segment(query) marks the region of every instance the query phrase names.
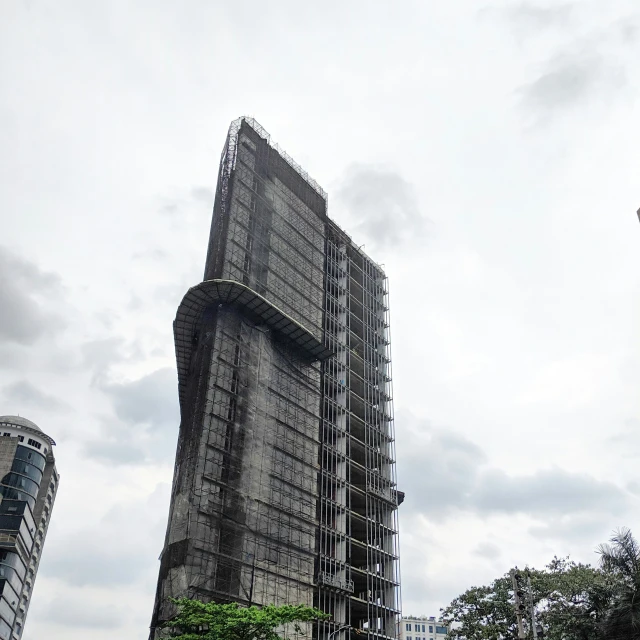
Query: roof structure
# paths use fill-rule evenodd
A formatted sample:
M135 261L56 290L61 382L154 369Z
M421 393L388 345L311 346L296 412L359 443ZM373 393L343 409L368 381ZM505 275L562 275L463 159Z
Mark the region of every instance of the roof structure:
M22 428L28 431L34 432L41 437L46 440L52 445L56 444L52 438L43 432L41 428L39 427L32 421L20 416L6 415L0 417L0 423L5 423L17 427Z
M252 289L235 281L217 279L203 282L189 289L179 306L174 324L174 335L178 372L180 400L183 401L192 352L194 348L194 339L197 335L204 311L213 306L226 304L238 308L253 320L261 322L304 353L312 360L324 360L332 356L333 352L328 348L306 328Z

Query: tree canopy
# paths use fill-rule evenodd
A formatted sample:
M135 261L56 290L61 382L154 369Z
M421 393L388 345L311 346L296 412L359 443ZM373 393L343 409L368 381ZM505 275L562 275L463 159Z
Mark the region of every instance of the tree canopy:
M532 599L536 612L536 622L542 626L545 640L640 640L640 547L629 531L625 529L615 533L609 544L599 546L600 567L572 562L569 558L555 558L543 569L527 568L526 572L530 579ZM518 636L511 577L508 573L486 586L472 587L456 598L442 611L443 622L451 626L450 637L454 640L517 640Z
M241 607L236 603L225 604L209 603L184 598L174 601L178 608L177 616L163 625L173 640L283 640L284 636L275 630L292 623L294 631L301 631L300 623L326 619L330 617L319 610L302 605L287 605L277 606L271 605L260 608L255 606Z
M608 544L599 545L598 552L601 558L600 563L601 569L616 581L616 586L611 605L606 612L606 616L603 626L605 633L606 640L640 640L640 546L629 529L621 529L615 533Z

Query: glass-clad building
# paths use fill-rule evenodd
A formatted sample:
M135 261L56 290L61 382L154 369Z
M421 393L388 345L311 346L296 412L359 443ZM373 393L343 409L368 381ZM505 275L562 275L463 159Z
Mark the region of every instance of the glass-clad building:
M30 420L17 416L0 416L0 640L19 640L22 635L36 575L59 480L52 448L56 443Z

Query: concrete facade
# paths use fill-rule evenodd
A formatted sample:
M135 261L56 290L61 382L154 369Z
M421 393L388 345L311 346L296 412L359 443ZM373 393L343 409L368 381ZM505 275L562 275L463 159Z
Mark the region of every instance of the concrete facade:
M22 635L59 481L52 448L56 443L30 420L17 416L0 416L0 640L19 640Z
M357 629L372 637L395 638L400 607L398 578L397 507L401 496L396 487L388 328L386 275L327 216L326 193L270 139L254 120L243 118L232 123L222 156L204 279L186 294L174 321L181 420L167 534L162 556L150 638L159 637L158 626L176 611L168 598L185 597L246 604L311 604L333 615L331 622L307 626L301 637L325 638L335 630L344 638Z

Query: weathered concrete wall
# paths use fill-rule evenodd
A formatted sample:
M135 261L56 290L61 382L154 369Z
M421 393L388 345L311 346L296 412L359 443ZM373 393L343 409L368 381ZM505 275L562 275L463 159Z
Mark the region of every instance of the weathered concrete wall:
M0 436L3 445L0 448L0 478L4 477L8 473L9 473L14 460L17 447L19 443L18 439L4 436ZM0 495L0 500L3 498Z

